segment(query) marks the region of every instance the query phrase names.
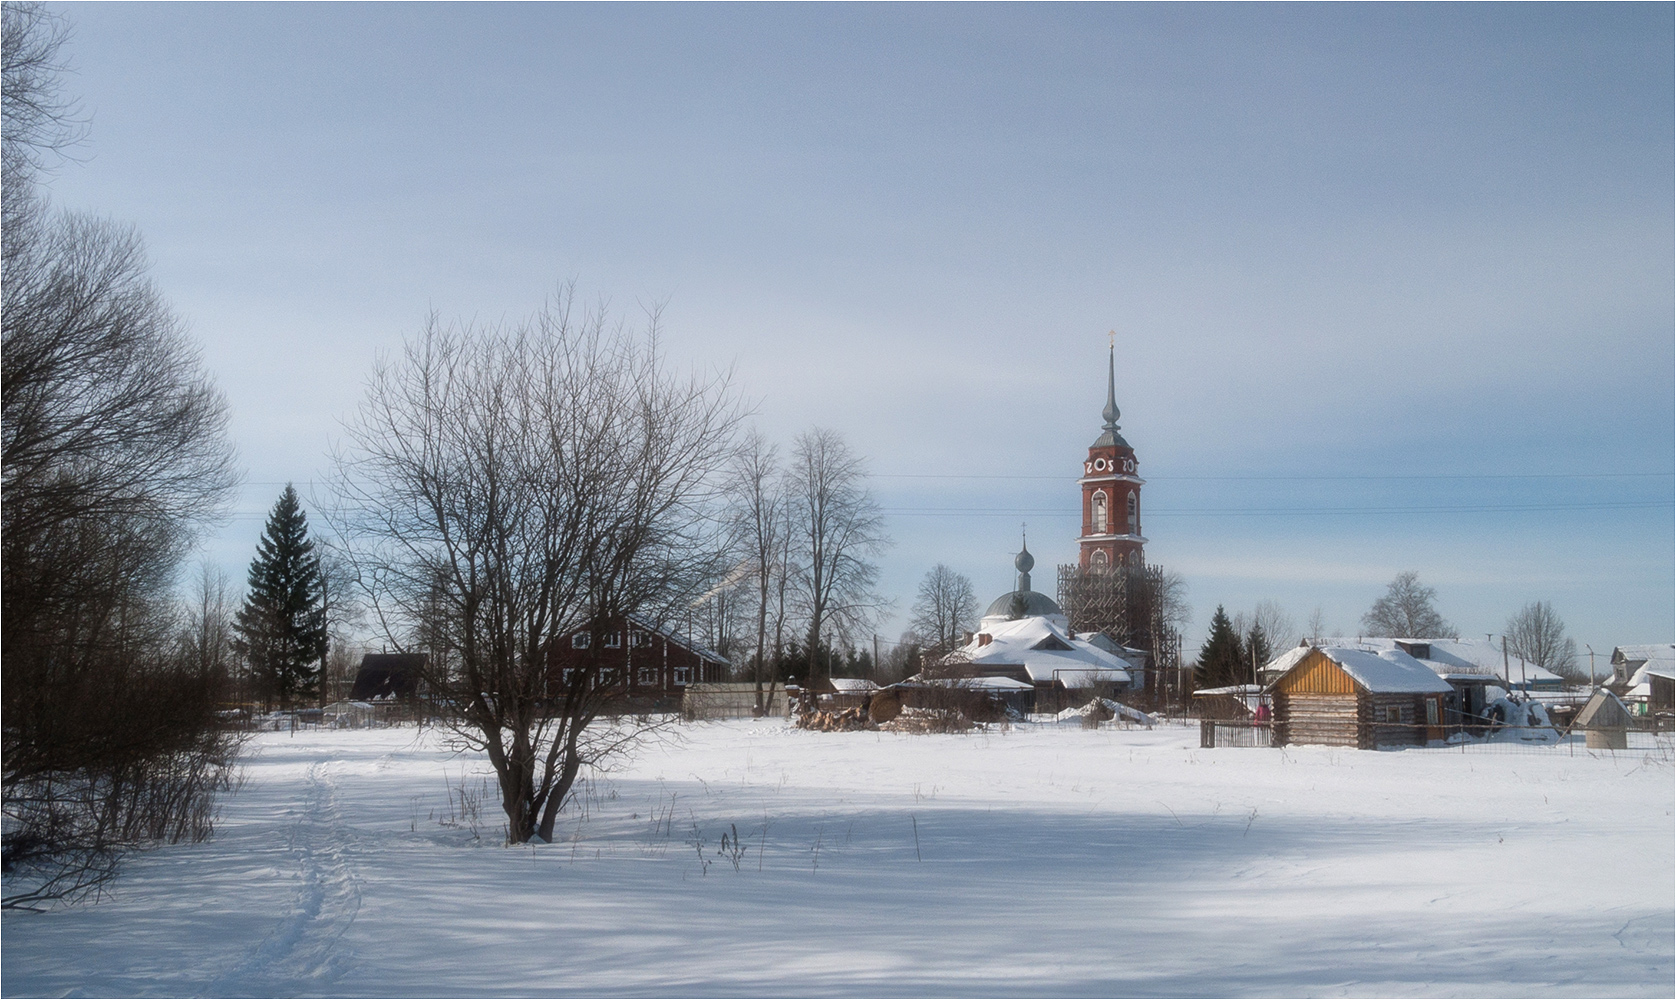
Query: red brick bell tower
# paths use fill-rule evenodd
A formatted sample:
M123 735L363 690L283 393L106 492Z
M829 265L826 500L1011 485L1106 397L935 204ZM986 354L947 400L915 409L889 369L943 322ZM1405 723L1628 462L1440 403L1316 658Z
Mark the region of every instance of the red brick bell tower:
M1144 563L1143 547L1146 540L1141 534L1140 511L1140 488L1145 482L1137 474L1137 462L1132 448L1119 432L1117 421L1120 413L1115 400L1115 348L1113 344L1108 361L1108 400L1103 411L1104 433L1090 446L1080 483L1083 496L1083 521L1078 565L1083 569L1108 567L1123 564L1140 566Z

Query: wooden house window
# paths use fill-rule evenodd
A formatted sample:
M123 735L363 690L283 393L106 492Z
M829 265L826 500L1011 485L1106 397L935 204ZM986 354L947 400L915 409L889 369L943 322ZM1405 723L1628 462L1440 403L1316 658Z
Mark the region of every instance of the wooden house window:
M1429 697L1426 701L1426 711L1427 723L1430 727L1439 725L1440 719L1439 704L1437 699Z
M652 685L656 683L657 677L657 671L655 667L651 667L641 666L638 671L638 683L642 685Z
M675 685L682 686L687 685L690 681L691 672L690 667L684 666L676 666L673 671L673 681Z
M572 635L571 646L575 649L587 649L590 645L590 634L585 632Z
M648 633L636 630L631 633L632 645L636 648L644 648L652 645L652 638Z
M1401 723L1401 711L1399 706L1392 705L1388 705L1384 707L1385 721L1388 723Z
M613 631L605 636L604 645L607 648L621 648L621 633Z

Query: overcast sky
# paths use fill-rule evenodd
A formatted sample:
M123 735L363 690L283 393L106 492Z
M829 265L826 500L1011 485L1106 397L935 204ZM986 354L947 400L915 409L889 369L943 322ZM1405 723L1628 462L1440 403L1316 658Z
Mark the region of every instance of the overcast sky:
M91 116L90 140L51 183L57 202L134 222L147 239L161 291L190 325L227 396L248 481L237 515L206 551L241 581L266 512L286 480L314 481L374 358L414 332L427 312L491 320L528 314L564 279L634 318L645 304L664 303L668 350L679 362L733 367L765 433L783 442L815 423L839 430L870 461L895 544L882 561L882 586L899 610L879 631L894 638L922 573L942 561L971 576L984 603L1009 588L1021 524L1028 522L1038 589L1053 593L1052 564L1075 559L1080 461L1099 431L1108 329L1116 332L1121 423L1140 460L1148 558L1186 576L1197 644L1217 603L1240 611L1267 597L1347 633L1397 571L1416 569L1464 635L1496 632L1525 601L1547 599L1594 650L1673 639L1673 342L1673 18L1671 5L1180 6L439 6L70 4L72 89Z

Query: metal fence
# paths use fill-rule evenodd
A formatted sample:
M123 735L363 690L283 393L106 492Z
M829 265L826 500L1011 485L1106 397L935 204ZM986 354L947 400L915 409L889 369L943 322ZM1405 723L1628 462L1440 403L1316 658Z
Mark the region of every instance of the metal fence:
M1672 733L1651 727L1595 730L1481 725L1468 730L1454 729L1445 740L1427 739L1437 733L1437 727L1380 722L1367 724L1373 728L1375 742L1380 749L1402 749L1416 752L1491 755L1627 756L1665 762L1676 760ZM1259 748L1276 746L1271 722L1200 719L1201 748Z

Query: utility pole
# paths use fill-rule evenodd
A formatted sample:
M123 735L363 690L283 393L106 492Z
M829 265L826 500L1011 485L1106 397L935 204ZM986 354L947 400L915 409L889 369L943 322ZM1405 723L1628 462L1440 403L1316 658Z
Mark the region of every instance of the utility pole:
M873 673L875 678L882 677L880 655L880 640L876 632L872 635L873 641Z
M1585 642L1585 647L1589 654L1590 660L1590 684L1591 688L1596 685L1595 662L1595 654L1590 645Z

